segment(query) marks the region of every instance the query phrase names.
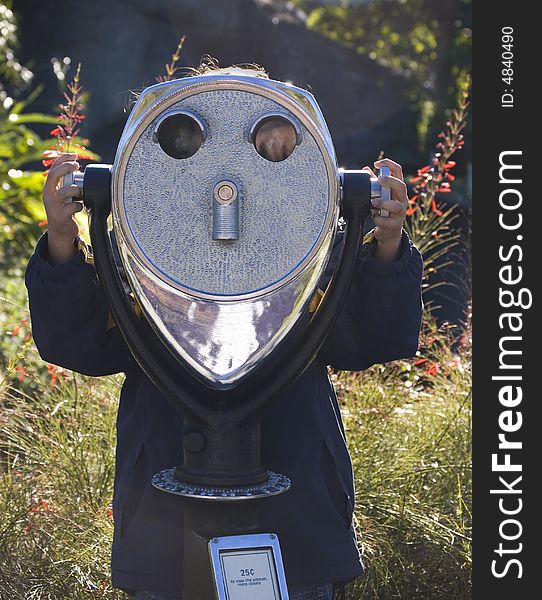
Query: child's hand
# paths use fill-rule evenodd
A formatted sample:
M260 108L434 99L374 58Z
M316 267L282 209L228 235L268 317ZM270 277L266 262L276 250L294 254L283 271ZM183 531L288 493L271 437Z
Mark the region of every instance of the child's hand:
M399 251L402 234L402 229L405 218L408 202L407 189L404 180L401 165L389 159L385 158L374 163L376 168L389 167L391 175L387 177L383 176L377 177L380 185L391 188L391 200L374 199L372 203L373 207L388 211L389 215L384 217L373 213L373 221L375 225L374 235L378 242L376 257L381 260L388 261L396 259Z
M78 195L79 191L78 187L74 185L61 187L61 178L71 172L78 170L79 165L76 161L78 154L62 154L52 164L44 185L42 197L47 216L49 254L52 264L60 264L68 261L77 251L74 245L74 238L79 234L79 228L74 217L75 213L81 211L83 207L82 202L72 202L71 198Z

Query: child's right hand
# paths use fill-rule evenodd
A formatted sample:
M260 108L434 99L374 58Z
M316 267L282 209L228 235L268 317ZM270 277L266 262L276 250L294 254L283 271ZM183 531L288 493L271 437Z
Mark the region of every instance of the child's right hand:
M78 195L79 191L78 187L74 185L60 187L62 178L69 173L78 170L80 164L76 162L77 154L72 153L59 156L52 164L44 185L42 197L47 216L49 255L52 264L61 264L68 261L76 254L77 250L74 244L74 239L79 235L79 227L73 215L82 210L83 204L79 201L71 202L73 197Z

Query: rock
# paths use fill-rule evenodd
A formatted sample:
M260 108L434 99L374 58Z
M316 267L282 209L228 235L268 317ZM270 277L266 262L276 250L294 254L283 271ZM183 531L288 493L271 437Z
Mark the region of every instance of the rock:
M238 63L255 62L264 66L273 78L290 81L311 90L319 102L330 127L341 163L345 166L358 166L374 160L382 147L391 155L391 149L400 146L396 124L406 125L408 134L415 136L415 125L403 89L403 81L378 64L304 27L302 12L289 7L288 3L270 0L155 0L94 1L81 4L63 1L52 4L36 0L25 0L14 5L21 22L23 59L34 69L37 81L46 81L46 88L36 108L50 110L61 98L48 64L50 56L70 56L73 63L82 62L82 82L91 95L84 132L92 141L92 147L101 154L104 161L112 161L125 118L124 110L132 90L154 83L155 76L163 71L182 33L187 36L181 59L184 65L198 65L202 56L208 54L218 59L222 66Z

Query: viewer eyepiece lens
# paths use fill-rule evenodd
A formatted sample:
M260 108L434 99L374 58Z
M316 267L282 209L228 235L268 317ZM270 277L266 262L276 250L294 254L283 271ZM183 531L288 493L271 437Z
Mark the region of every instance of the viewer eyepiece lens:
M187 114L174 114L167 117L160 123L156 132L156 138L163 151L171 157L177 159L185 159L191 157L199 150L205 139L203 127L195 118Z
M253 136L253 143L256 150L260 156L272 162L279 162L289 157L294 150L297 143L297 132L294 126L288 119L278 116L271 116L263 119L258 123L254 129Z

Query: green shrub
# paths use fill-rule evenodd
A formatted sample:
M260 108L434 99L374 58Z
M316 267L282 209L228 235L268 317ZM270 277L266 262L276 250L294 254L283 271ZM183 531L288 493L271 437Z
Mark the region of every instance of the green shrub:
M376 600L408 598L457 600L470 598L471 534L471 512L470 343L454 353L451 348L456 345L447 334L434 328L432 346L416 359L377 366L361 374L335 375L356 478L357 521L360 546L368 567L366 577L351 587L351 599Z
M14 600L30 598L55 600L97 597L122 597L108 587L110 549L113 529L111 503L114 472L115 420L120 381L117 377L98 381L61 371L56 380L38 376L41 391L39 396L29 396L6 386L2 389L0 420L0 455L3 464L0 483L0 598Z

